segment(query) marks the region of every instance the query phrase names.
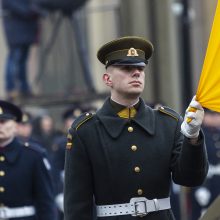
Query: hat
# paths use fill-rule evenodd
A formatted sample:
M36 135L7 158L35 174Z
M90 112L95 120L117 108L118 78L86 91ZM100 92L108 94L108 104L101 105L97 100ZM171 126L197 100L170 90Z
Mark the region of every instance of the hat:
M28 112L23 112L22 117L21 123L23 124L27 124L32 123L32 117L30 113Z
M64 111L63 116L62 114L62 119L65 120L69 118L73 118L74 119L81 115L82 114L82 110L78 107L74 107L70 108Z
M74 119L78 117L83 113L88 112L95 112L96 110L97 109L93 106L89 105L78 105L74 106L64 111L63 115L62 116L63 120L66 120L68 118L72 118Z
M19 122L22 120L22 113L21 109L17 106L11 103L6 101L0 100L0 119L11 119L16 121Z
M153 45L147 40L143 38L135 36L126 36L128 37L124 37L116 39L105 44L98 50L97 55L98 60L106 66L106 68L111 65L117 66L124 65L144 66L148 63L148 59L151 57L153 50Z

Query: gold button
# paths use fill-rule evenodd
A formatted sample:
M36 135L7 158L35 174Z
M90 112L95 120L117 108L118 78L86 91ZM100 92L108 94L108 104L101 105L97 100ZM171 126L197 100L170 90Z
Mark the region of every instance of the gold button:
M142 189L138 189L137 192L138 195L142 195L143 194L143 190Z
M128 127L128 131L130 132L133 132L133 127Z
M4 156L0 156L0 160L1 162L5 161L5 157Z
M136 166L134 169L135 172L138 173L140 172L140 167Z
M136 151L137 150L137 146L136 145L132 145L131 148L132 151Z
M4 192L5 190L5 188L4 187L0 187L0 192Z
M5 174L5 172L4 171L0 171L0 176L4 176Z

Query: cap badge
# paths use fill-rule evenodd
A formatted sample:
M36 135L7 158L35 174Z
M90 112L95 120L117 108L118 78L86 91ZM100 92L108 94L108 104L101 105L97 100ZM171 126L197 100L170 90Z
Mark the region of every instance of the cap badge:
M25 113L22 117L22 122L27 122L28 120L28 115L26 114Z
M130 48L128 51L127 56L130 56L134 57L139 56L136 49L134 48Z
M0 106L0 114L3 114L3 110Z

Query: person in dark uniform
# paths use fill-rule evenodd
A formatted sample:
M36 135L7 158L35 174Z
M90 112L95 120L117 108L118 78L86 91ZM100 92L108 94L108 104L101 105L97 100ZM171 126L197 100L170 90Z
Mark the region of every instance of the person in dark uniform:
M22 120L22 111L15 105L6 101L0 100L0 219L21 220L55 220L56 218L54 198L51 179L50 165L46 156L45 150L35 145L29 144L28 142L22 143L16 138L17 128L17 124Z
M209 160L209 171L205 182L199 187L191 188L189 195L191 204L191 220L196 220L200 218L206 211L213 201L217 198L220 193L220 114L216 112L213 112L209 110L206 110L204 119L203 128L206 138L207 151Z
M95 199L97 219L128 220L138 219L141 215L143 220L175 220L170 205L170 188L171 178L177 184L188 186L197 186L203 183L208 170L208 163L203 133L200 129L204 114L204 110L194 97L186 111L185 119L183 121L181 116L171 109L162 106L157 110L153 110L145 104L140 96L144 89L146 65L153 52L153 45L144 38L132 36L117 39L107 43L100 48L97 54L98 59L105 65L106 71L103 76L104 83L110 88L111 94L106 100L101 108L94 114L85 113L76 119L69 130L66 154L64 190L64 214L65 220L91 220L93 213L93 198Z

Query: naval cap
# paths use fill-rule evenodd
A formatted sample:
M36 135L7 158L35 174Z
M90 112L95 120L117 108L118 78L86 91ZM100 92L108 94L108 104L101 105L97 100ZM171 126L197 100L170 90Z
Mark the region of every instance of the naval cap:
M0 119L11 119L17 121L17 122L21 122L22 118L22 113L21 109L17 106L9 102L2 100L0 100Z
M109 42L105 44L98 50L97 55L98 60L106 66L106 68L111 65L117 66L118 65L128 65L141 66L145 66L147 63L153 52L153 46L150 41L147 40L141 37L133 36L125 36L127 37L122 37Z

